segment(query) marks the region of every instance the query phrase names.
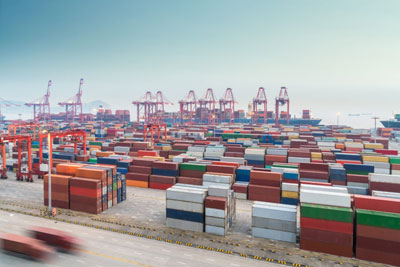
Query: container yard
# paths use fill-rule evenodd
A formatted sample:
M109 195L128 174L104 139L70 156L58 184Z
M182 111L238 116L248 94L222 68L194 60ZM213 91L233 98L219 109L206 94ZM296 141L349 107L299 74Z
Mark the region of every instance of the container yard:
M398 33L400 2L392 0L282 1L276 0L230 1L226 0L210 1L102 1L0 0L0 266L139 266L143 267L186 266L245 267L249 266L334 267L369 267L400 266L400 140L399 79L398 70L400 38Z
M301 126L266 124L171 125L159 133L146 131L142 123L111 123L87 122L70 127L43 124L48 138L36 128L31 133L22 123L15 132L4 131L2 137L4 165L0 201L3 210L64 222L142 237L147 236L155 242L160 241L249 258L255 261L273 261L288 265L313 266L342 264L366 266L380 264L400 265L398 252L395 248L398 241L395 237L400 219L400 198L399 151L389 139L373 136L369 133L342 126Z

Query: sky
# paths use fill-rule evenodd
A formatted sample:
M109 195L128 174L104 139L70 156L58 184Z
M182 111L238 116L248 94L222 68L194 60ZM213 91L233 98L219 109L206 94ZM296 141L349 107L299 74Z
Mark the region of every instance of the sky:
M48 79L53 81L50 100L53 105L68 98L77 92L80 78L84 78L83 101L104 100L114 109L133 109L132 101L141 98L148 90L155 92L159 90L176 105L167 108L178 110L178 101L186 96L189 90L195 90L199 99L204 96L207 88L213 88L217 99L221 98L228 87L232 88L240 109L247 109L247 105L255 96L260 85L266 89L269 110L274 110L274 98L278 95L280 86L286 86L290 97L292 114L299 115L302 109L311 109L313 117L322 118L324 123L335 123L339 111L341 122L363 127L373 125L370 116L348 118L348 113L371 113L385 119L400 111L400 0L339 0L331 1L309 0L206 0L198 1L176 0L161 1L111 0L71 0L65 1L43 0L0 0L0 96L8 100L19 101L32 101L45 93Z

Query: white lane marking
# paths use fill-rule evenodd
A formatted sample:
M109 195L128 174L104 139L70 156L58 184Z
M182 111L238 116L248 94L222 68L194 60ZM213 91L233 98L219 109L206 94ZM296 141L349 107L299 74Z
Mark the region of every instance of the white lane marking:
M142 253L138 252L133 252L137 255L142 255Z
M80 260L75 260L80 263L84 263L84 261Z
M176 262L183 265L186 265L186 263L182 262Z
M4 219L0 219L0 221L5 222L10 222L8 220Z
M143 245L144 248L149 248L149 246L147 245Z
M98 265L95 266L98 267L102 267L104 266Z
M166 259L159 257L155 257L156 260L164 261Z
M191 257L193 256L190 254L184 254L184 256Z
M161 250L164 252L170 253L169 252L171 251L164 249Z
M214 262L216 260L209 258L206 259L206 260Z
M240 266L240 265L232 263L229 265L234 266Z
M98 238L103 239L105 238L102 236L98 236Z
M114 238L110 239L114 242L119 242Z

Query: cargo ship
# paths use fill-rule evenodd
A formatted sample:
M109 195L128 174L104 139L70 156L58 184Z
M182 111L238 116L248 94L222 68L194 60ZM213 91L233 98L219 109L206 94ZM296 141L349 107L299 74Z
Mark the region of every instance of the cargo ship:
M392 119L380 121L382 125L386 128L396 128L400 129L400 114L395 114L394 119Z
M319 125L322 119L311 118L309 110L303 110L301 118L292 117L289 113L289 124L286 118L287 114L281 111L279 119L279 124L284 125L290 125L294 126L305 125L315 126ZM264 124L263 114L259 113L256 120L254 120L251 115L243 110L236 110L234 114L233 118L231 122L235 123L250 124ZM200 119L203 118L207 118L208 112L209 111L205 110L197 109L197 111L194 120L194 124L207 124L207 119ZM175 124L180 123L180 117L179 113L175 112L167 112L165 118L164 122L171 124ZM267 118L265 124L275 124L274 112L268 110L267 114ZM218 123L230 123L229 118L221 118L217 112L216 121ZM191 120L188 118L184 118L182 123L187 123ZM200 113L202 112L206 113L202 116Z

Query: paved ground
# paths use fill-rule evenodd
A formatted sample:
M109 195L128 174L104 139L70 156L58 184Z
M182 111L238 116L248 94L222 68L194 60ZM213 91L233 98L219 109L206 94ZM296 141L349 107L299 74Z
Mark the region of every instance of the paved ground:
M0 232L5 232L19 234L26 234L25 229L30 226L34 225L38 225L52 228L61 229L82 240L82 249L77 255L61 253L56 253L48 263L47 261L47 266L100 266L121 266L134 265L147 267L154 266L231 266L239 267L242 266L274 266L278 264L256 261L232 255L226 255L214 252L165 243L155 242L151 240L104 231L60 222L56 222L40 218L0 211ZM0 266L44 266L39 262L33 262L26 259L3 253L0 256Z
M99 215L91 215L74 212L63 212L58 218L103 226L112 227L119 231L133 231L144 235L151 234L152 236L184 242L190 242L194 244L219 248L239 253L283 260L311 266L353 266L357 265L368 266L373 266L361 261L324 254L300 250L297 244L286 243L251 237L251 207L252 201L242 200L237 200L237 217L233 226L226 237L220 237L203 233L188 232L167 228L165 224L165 191L145 188L127 187L127 201L123 202ZM33 183L16 181L14 174L9 172L9 179L0 181L0 208L20 209L26 212L34 211L39 215L39 209L43 208L43 182L35 177ZM231 263L237 261L232 259ZM14 206L17 204L23 207ZM148 241L156 243L156 241Z

